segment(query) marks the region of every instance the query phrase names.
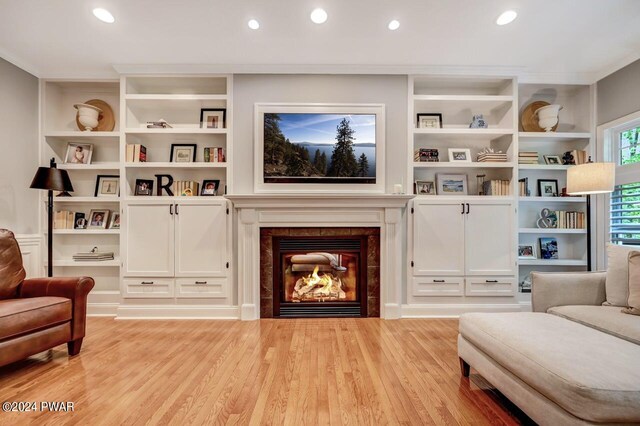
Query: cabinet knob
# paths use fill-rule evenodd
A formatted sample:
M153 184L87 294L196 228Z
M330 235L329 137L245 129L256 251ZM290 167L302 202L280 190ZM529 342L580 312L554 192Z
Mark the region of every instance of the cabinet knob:
M144 285L151 285L155 283L152 281L142 281L141 284Z

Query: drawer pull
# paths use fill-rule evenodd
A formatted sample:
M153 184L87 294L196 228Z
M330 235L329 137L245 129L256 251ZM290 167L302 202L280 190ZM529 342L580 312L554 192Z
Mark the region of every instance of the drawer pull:
M446 281L444 280L435 280L434 278L433 282L436 283L443 283Z
M207 281L196 281L195 284L198 285L203 285L207 284Z
M484 282L489 283L498 283L498 280L487 280Z
M152 281L143 281L142 280L141 285L151 285L155 283Z

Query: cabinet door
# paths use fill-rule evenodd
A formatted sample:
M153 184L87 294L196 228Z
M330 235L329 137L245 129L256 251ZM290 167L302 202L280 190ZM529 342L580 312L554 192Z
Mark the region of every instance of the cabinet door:
M515 210L511 203L496 204L498 203L486 204L472 203L469 207L469 213L465 215L466 219L465 229L466 253L466 275L515 275L514 250L515 244L513 227L515 216Z
M176 206L176 276L191 277L209 277L226 276L227 272L228 252L228 226L226 208L226 202L220 201L213 201L206 204L180 204Z
M124 275L134 277L152 276L157 277L169 277L174 275L174 220L172 203L137 203L127 205L125 212L126 229L125 234L125 248Z
M464 275L464 218L461 203L449 202L433 202L415 201L414 205L413 222L413 258L414 264L413 271L414 275L455 275L459 276Z

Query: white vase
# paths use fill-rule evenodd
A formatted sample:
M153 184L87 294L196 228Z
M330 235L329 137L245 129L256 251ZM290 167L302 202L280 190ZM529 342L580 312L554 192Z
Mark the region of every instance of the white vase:
M78 112L78 120L80 124L84 127L84 131L91 131L98 126L99 120L98 121L99 115L102 111L101 109L91 105L87 104L74 104L74 108L76 108Z
M560 105L555 104L551 105L547 105L537 109L533 114L538 117L539 126L545 130L545 132L551 132L553 128L558 122L558 116L559 112L563 107Z

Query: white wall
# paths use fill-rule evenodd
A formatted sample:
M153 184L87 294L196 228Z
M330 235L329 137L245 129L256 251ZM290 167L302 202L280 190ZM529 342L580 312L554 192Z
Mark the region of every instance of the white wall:
M383 103L386 107L386 192L391 194L394 183L402 183L406 179L407 119L407 87L408 81L406 76L363 75L235 75L233 108L234 116L234 155L235 159L233 192L237 194L253 193L253 167L254 151L253 130L254 104L259 102L312 103ZM404 182L405 189L412 187Z
M38 232L38 217L39 191L28 188L38 165L38 78L0 58L0 228L7 228L18 234L33 234Z
M638 60L613 73L597 82L597 125L606 123L635 112L640 111L640 60Z

